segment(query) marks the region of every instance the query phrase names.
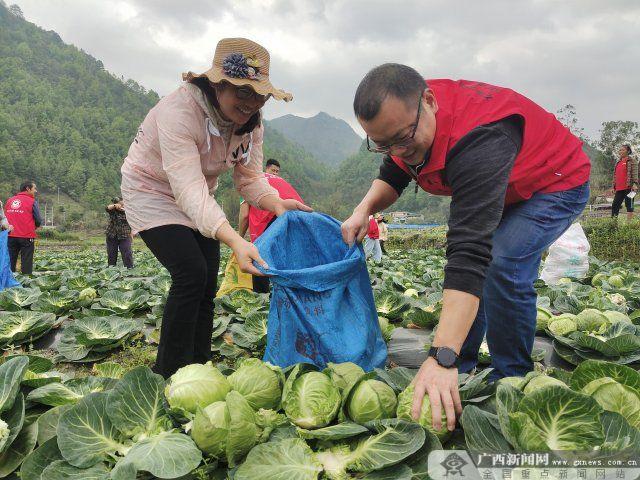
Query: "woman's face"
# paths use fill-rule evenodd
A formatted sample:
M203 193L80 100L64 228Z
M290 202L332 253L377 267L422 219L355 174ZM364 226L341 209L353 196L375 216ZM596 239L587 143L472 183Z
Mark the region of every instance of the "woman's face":
M226 119L232 121L237 125L243 125L249 121L252 116L260 110L267 100L267 97L256 94L254 90L248 86L237 87L226 83L223 83L216 86L216 93L221 112Z
M628 155L628 151L627 147L623 145L619 149L619 154L622 158L623 157Z

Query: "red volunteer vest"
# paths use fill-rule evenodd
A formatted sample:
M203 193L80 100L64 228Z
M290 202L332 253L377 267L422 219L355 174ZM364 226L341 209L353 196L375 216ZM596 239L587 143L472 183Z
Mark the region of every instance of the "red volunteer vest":
M373 218L372 217L369 221L369 226L367 236L371 239L379 239L379 229L377 221Z
M520 115L524 120L523 142L510 176L504 203L510 204L529 199L536 192L556 192L574 188L588 181L590 173L590 160L582 149L582 142L576 137L550 113L522 95L510 89L472 81L460 80L436 79L426 81L437 101L436 130L429 159L418 175L417 181L423 190L436 195L451 195L451 189L446 183L444 175L447 154L463 136L475 128L514 115ZM392 157L395 163L415 179L414 175L399 157Z
M252 243L262 234L269 224L275 218L275 213L249 206L249 232ZM286 181L280 177L266 173L265 176L271 186L277 190L281 199L294 199L298 201L303 202L296 190Z
M9 223L15 228L9 233L9 237L26 238L36 238L36 230L35 221L33 217L33 205L35 201L34 197L22 192L8 199L5 205L5 214Z

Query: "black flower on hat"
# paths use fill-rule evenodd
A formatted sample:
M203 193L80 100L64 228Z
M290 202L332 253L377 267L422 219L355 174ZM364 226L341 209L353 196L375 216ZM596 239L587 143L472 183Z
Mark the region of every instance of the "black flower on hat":
M259 79L260 76L257 62L254 58L248 57L240 53L231 53L223 61L222 69L227 76L235 78L247 78L255 80Z

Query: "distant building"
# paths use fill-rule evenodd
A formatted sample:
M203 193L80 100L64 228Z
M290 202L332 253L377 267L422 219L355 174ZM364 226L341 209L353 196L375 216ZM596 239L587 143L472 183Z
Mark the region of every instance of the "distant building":
M409 212L399 211L394 212L389 212L384 215L390 215L392 219L392 223L397 223L401 224L410 223L418 223L424 221L424 216L421 214Z

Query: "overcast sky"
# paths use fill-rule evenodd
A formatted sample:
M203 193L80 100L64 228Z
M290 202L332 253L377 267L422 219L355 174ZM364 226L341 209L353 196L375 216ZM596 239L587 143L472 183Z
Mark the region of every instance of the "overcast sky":
M271 83L295 94L293 103L269 101L264 111L268 119L288 113L309 117L321 110L356 125L351 106L355 90L362 76L373 66L389 61L410 64L426 77L479 80L513 88L554 112L567 103L575 105L580 122L590 136L596 137L603 120L640 120L640 0L478 0L468 1L426 0L422 1L332 0L6 0L7 4L18 3L26 19L46 29L57 31L65 42L76 45L103 62L108 71L133 79L164 96L178 85L183 71L201 72L209 68L218 39L242 35L264 45L271 53Z

